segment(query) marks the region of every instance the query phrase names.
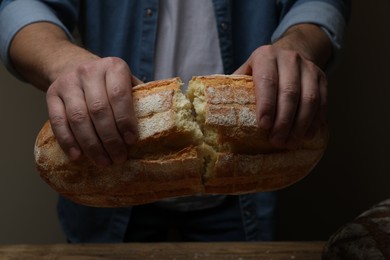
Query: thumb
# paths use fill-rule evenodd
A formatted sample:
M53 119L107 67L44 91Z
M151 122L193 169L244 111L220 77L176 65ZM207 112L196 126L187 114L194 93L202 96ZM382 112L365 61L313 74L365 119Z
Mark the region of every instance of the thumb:
M238 75L252 75L252 67L248 64L251 64L247 61L241 65L237 70L233 72L233 74Z
M131 75L131 82L133 87L143 83L142 81L135 76L133 75Z

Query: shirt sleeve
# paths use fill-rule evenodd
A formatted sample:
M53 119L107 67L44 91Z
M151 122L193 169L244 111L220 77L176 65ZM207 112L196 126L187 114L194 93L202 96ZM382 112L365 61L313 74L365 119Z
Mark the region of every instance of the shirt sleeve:
M311 1L305 0L300 1L295 1L296 3L286 12L272 36L272 42L274 42L280 38L291 26L302 23L311 23L320 26L328 36L332 43L333 47L333 57L329 64L332 64L338 59L343 43L344 32L349 18L350 9L350 5L349 1L327 1L315 0Z
M25 1L20 0L18 1L2 1L0 7L0 58L9 71L19 78L22 78L16 72L10 63L9 54L9 48L12 41L17 32L27 25L38 22L49 22L55 24L64 30L70 39L73 39L70 31L59 18L55 11L48 5L44 3L44 1L31 0Z

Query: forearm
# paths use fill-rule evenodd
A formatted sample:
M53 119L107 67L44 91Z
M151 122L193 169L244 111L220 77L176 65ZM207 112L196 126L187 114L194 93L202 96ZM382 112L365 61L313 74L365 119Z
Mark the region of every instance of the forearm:
M286 32L279 40L274 43L275 47L291 50L297 51L302 57L311 61L321 68L324 69L330 59L332 55L332 44L326 33L319 27L313 24L299 24L290 28Z
M53 24L41 22L43 23L34 23L25 27L17 33L11 44L9 53L11 61L14 67L28 82L42 90L46 91L52 82L62 73L77 65L92 59L97 59L98 57L69 41L68 37L62 29Z

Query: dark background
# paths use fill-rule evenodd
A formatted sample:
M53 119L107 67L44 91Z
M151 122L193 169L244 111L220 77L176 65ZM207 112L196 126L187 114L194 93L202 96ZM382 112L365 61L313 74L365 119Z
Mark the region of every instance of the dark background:
M390 86L389 82L390 70L390 2L385 0L375 1L353 1L353 11L346 35L343 57L336 71L331 72L329 83L329 110L328 117L330 132L329 146L323 158L314 170L304 179L298 183L280 192L279 229L279 240L324 240L340 226L351 220L374 204L390 197L390 154L389 150L390 140Z
M374 204L390 196L390 154L389 150L390 144L390 86L389 82L390 40L390 4L389 0L360 1L356 0L353 4L353 12L346 36L346 47L338 69L331 74L329 81L329 114L330 142L325 154L319 164L306 178L294 185L280 191L278 240L325 240L338 228ZM35 169L33 158L33 148L36 135L47 117L44 97L43 93L15 79L0 64L0 120L0 243L50 243L65 242L55 212L56 195L39 177Z

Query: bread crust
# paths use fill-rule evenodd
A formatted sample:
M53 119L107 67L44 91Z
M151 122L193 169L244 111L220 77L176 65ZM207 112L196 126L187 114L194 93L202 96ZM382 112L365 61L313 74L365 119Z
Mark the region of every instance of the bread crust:
M163 155L168 153L172 150L179 150L186 146L200 144L202 134L199 127L194 123L190 126L178 124L181 120L178 116L178 106L183 111L187 112L187 117L191 117L191 105L189 102L182 104L178 104L180 99L186 99L181 91L182 81L178 78L170 78L172 79L159 80L139 85L133 88L132 94L135 113L138 121L138 128L139 135L138 140L133 146L130 151L130 157L141 158L150 154L157 155L161 154ZM195 121L190 118L188 122Z
M254 87L252 77L239 75L212 75L208 76L194 76L190 82L188 95L190 100L195 103L202 99L204 104L200 105L203 115L198 120L204 130L213 132L213 140L208 144L216 148L215 164L209 170L205 179L205 193L224 194L239 194L255 192L271 191L284 188L298 181L306 176L322 157L328 139L326 126L322 126L315 137L308 141L303 142L299 148L292 150L280 149L271 144L267 137L267 132L258 129L255 110L256 106Z
M190 83L187 100L180 89L182 84L179 78L155 81L138 86L133 89L133 101L140 131L139 139L131 149L129 158L124 165L114 165L102 169L86 158L75 161L70 161L57 143L49 122L45 123L37 137L34 150L36 164L41 177L58 193L80 204L99 207L120 207L148 203L166 198L202 194L240 194L276 190L289 186L306 176L317 163L325 151L328 136L325 124L313 139L304 143L299 148L292 150L282 150L271 145L263 132L258 129L256 121L253 83L250 76L241 76L211 75L211 76L194 77ZM191 110L191 105L199 102L195 110L198 114L196 123Z
M374 205L363 212L354 219L346 223L333 233L326 242L323 249L322 256L322 260L344 260L346 259L361 260L373 259L382 260L390 259L390 199L386 199Z
M202 181L203 160L198 155L197 146L189 146L179 151L155 158L151 156L140 159L132 158L122 165L114 165L104 168L99 168L91 161L86 158L71 162L61 149L55 139L48 121L42 129L35 146L35 155L37 168L42 178L55 190L60 194L78 203L90 206L109 207L115 207L140 204L158 200L164 197L172 197L190 195L204 192L204 187Z

